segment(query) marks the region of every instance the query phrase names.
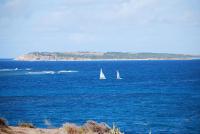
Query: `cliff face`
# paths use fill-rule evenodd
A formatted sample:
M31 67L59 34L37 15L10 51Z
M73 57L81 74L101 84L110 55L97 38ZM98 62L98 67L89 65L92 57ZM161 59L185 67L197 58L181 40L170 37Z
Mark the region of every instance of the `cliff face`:
M57 60L61 61L80 60L135 60L139 59L156 60L160 60L164 59L169 60L190 59L194 59L195 58L200 59L200 56L189 55L179 54L158 53L134 53L116 52L74 52L66 52L62 53L58 52L32 52L18 57L14 60L33 61L57 61Z
M25 54L27 55L23 55L16 58L16 60L39 60L39 57L33 54Z

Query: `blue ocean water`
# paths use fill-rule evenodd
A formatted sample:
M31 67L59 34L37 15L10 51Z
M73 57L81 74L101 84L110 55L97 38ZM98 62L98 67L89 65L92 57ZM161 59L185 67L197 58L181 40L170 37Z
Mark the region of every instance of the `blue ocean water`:
M6 60L0 60L0 117L6 118L10 125L15 125L20 121L31 122L38 127L46 127L43 120L49 120L54 127L59 127L66 122L71 122L81 124L88 120L94 120L100 122L105 122L111 126L114 122L123 132L133 134L145 134L151 129L153 134L200 134L200 60L168 61L96 61L52 62L54 61L44 62L29 62ZM106 80L99 80L99 73L101 67L107 78ZM123 80L116 80L116 70L119 70Z

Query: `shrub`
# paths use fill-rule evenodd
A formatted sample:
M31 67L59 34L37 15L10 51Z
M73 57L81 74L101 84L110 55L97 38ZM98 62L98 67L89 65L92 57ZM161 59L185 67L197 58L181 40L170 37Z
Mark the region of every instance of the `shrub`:
M4 118L0 118L0 126L7 126L7 123L5 122L7 122Z

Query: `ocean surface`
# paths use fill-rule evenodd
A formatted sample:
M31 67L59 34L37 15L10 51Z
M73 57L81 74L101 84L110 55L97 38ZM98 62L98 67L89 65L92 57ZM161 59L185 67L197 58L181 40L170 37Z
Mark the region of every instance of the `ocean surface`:
M42 62L30 62L6 60L0 60L0 117L5 117L10 125L16 125L20 122L31 122L38 127L47 127L45 121L51 122L52 126L56 127L60 127L63 123L68 122L76 123L81 125L88 120L94 120L98 122L104 122L112 126L113 122L126 134L147 134L151 128L152 134L200 134L200 60L158 61L85 61L63 62L56 61ZM99 80L99 71L102 68L107 79L105 80ZM116 81L116 70L119 70L120 74L123 79Z

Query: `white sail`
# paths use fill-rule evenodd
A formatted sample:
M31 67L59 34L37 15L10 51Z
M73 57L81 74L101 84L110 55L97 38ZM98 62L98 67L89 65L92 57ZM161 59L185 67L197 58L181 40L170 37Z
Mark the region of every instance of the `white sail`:
M106 78L101 68L100 73L100 78L98 79L106 79Z
M117 79L122 79L120 76L120 74L118 70L117 71Z

